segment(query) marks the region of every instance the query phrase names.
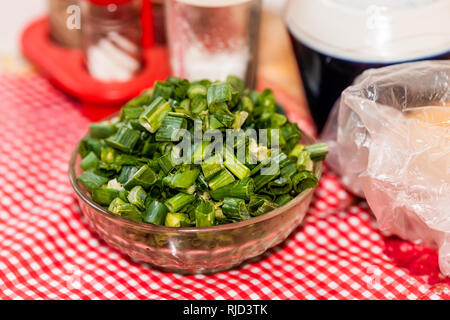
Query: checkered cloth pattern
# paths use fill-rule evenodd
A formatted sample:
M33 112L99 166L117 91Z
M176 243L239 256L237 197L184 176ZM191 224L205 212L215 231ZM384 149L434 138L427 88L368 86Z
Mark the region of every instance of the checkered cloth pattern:
M352 198L342 187L334 174L326 169L317 190L306 220L284 243L245 263L240 268L212 275L199 275L185 276L161 272L130 258L105 244L98 236L90 231L81 213L68 179L68 162L72 149L87 129L89 120L80 113L81 106L59 92L40 76L21 77L9 75L0 78L0 299L446 299L450 297L448 281L438 277L430 284L431 274L437 275L437 255L433 250L426 251L433 264L419 274L408 271L404 262L400 264L386 255L386 249L390 241L405 245L413 252L423 252L410 243L385 237L377 231L374 219L365 203L352 204Z

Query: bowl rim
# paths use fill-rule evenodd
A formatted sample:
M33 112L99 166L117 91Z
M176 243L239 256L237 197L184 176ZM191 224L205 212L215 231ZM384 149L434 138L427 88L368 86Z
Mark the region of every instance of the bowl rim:
M88 136L87 132L77 144L71 155L69 166L69 178L72 186L78 197L84 201L88 205L107 218L127 225L130 227L140 229L146 232L163 232L183 234L215 232L237 229L262 222L273 218L281 214L299 203L310 194L314 192L315 188L305 190L299 194L294 198L284 205L268 213L242 221L215 226L207 227L170 227L154 225L149 223L142 222L138 222L124 218L108 210L96 203L83 191L84 187L81 186L77 179L75 166L77 161L79 146L82 139ZM314 173L319 180L322 174L323 161L317 161L314 166ZM301 130L302 139L306 139L309 144L313 144L316 140L311 137ZM116 112L99 121L108 120L117 116L119 112Z

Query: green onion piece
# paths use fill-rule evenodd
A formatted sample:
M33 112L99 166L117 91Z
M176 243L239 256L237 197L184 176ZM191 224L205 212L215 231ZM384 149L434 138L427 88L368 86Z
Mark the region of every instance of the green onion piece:
M195 182L200 172L198 169L193 169L191 170L190 169L183 171L179 171L172 175L168 176L167 176L162 180L164 184L172 188L179 189L187 189L192 186ZM179 210L174 210L177 211Z
M87 171L80 175L77 179L77 180L82 184L91 192L95 189L99 188L103 185L108 182L108 178L98 175L93 172L89 171Z
M165 220L165 226L168 227L186 227L190 226L191 223L189 218L186 214L180 213L167 213Z
M80 167L85 171L92 169L94 169L97 167L99 160L95 153L91 151L88 155L84 157L80 164Z
M121 191L115 189L105 188L97 188L92 191L92 200L104 206L108 206L114 199L120 197L120 195Z
M287 123L281 127L281 130L280 141L283 139L285 142L285 146L284 144L283 149L286 153L290 153L290 151L297 145L301 138L301 132L297 124L295 123Z
M306 145L298 144L290 151L289 156L289 157L295 159L294 161L296 161L300 154L304 151Z
M245 85L244 81L240 78L236 76L232 75L228 75L230 76L227 76L226 82L233 86L235 88L239 90L239 91L243 91L245 89Z
M100 141L100 140L89 137L88 137L86 138L85 138L80 142L78 150L80 154L83 158L89 154L90 152L94 152L99 158L100 156L102 145Z
M202 170L205 178L208 179L210 178L223 169L222 160L222 159L219 155L215 155L205 160L201 165Z
M310 152L306 151L306 149L299 154L297 161L297 166L299 171L305 171L303 170L312 171L313 169L313 162L311 159L311 157Z
M233 176L228 170L224 168L224 169L212 178L208 183L211 190L215 190L227 185L236 180Z
M170 98L173 91L173 86L161 81L156 81L153 88L152 101L156 100L157 98L161 98L167 100Z
M215 221L215 213L214 206L208 201L201 201L201 202L195 209L195 217L196 227L209 227L214 225Z
M115 198L111 203L108 209L110 211L127 219L132 220L137 222L141 222L142 220L142 214L137 207L132 204L124 202L124 201L119 198Z
M290 178L296 173L297 173L297 168L296 164L292 163L286 166L281 169L280 174L285 177Z
M150 99L145 99L146 103L142 105L136 106L125 106L121 111L121 119L126 120L138 120L140 116L145 109L145 106L149 104L150 103Z
M209 115L209 129L218 129L224 127L224 125L213 115Z
M218 83L214 83L209 86L207 92L207 100L208 106L209 106L215 103L226 102L231 101L232 97L231 86L227 83L220 82Z
M263 187L276 178L280 173L279 169L278 171L277 171L273 174L259 175L254 178L255 186L255 190L258 191Z
M194 151L191 158L192 163L197 164L198 164L202 163L202 159L203 161L207 155L208 147L210 144L210 142L208 141L201 141L203 142L197 144L195 147Z
M247 96L243 96L241 100L241 106L242 110L247 112L250 116L252 114L254 110L254 106L253 102L251 98Z
M318 180L316 176L311 172L307 171L302 171L298 173L292 178L292 181L294 190L298 193L300 193L307 189L316 187L318 184Z
M121 111L125 111L123 109L131 108L135 108L144 107L151 103L151 95L149 91L145 91L140 95L135 98L134 98L128 102L127 103Z
M207 88L204 86L200 84L194 84L190 86L187 92L187 94L190 99L192 99L197 96L199 96L206 97L207 93Z
M224 112L218 112L213 114L216 119L225 126L227 127L231 127L233 125L234 121L234 116L231 115Z
M108 208L108 210L118 215L120 215L119 211L119 207L127 204L127 202L126 202L118 197L114 199L113 200L110 204Z
M187 112L189 113L191 109L190 105L191 103L189 99L184 99L180 104L179 109L184 110L182 111Z
M115 125L109 123L103 122L99 122L101 123L94 123L90 124L90 128L89 133L91 137L101 139L106 138L114 134L117 130Z
M107 164L111 164L115 162L116 160L116 153L115 149L109 147L105 147L101 149L101 156L100 158L103 163Z
M144 144L141 154L146 157L152 158L160 145L160 143L154 142L150 140L152 139L149 139L144 142Z
M104 141L110 146L126 153L131 153L131 152L138 141L140 137L139 131L122 126L120 127L115 136L109 138Z
M238 198L248 200L254 192L255 186L253 179L248 177L242 180L237 181L215 190L211 191L211 197L216 200L222 200L227 197Z
M178 194L174 196L166 201L165 200L165 205L166 205L170 212L175 212L179 211L189 204L193 202L195 199L194 195L182 193L178 193Z
M225 153L225 158L224 165L237 177L241 180L250 175L250 169L240 162L238 160L230 149L226 147L224 151Z
M165 204L157 200L153 200L148 206L145 212L143 219L144 222L150 223L161 226L164 225L168 209Z
M275 201L279 206L282 206L292 200L294 198L291 195L287 194L282 194L284 195L280 195Z
M130 190L136 186L140 185L141 186L145 189L147 189L153 184L157 181L157 177L154 171L151 169L146 165L144 165L136 172L129 179L124 185L124 189Z
M169 174L175 166L174 162L173 164L171 153L167 153L161 157L157 160L159 165L164 172L165 174Z
M265 89L258 97L257 100L257 104L261 106L264 111L270 113L274 113L276 109L276 104L273 92L269 89Z
M271 128L281 128L287 121L287 117L281 114L276 113L272 113L270 118Z
M191 101L191 112L194 114L199 114L204 111L208 108L206 99L202 96L195 96Z
M324 143L320 143L318 144L310 145L305 147L305 150L309 152L311 157L311 160L315 162L324 160L326 156L328 153L328 146Z
M253 216L258 216L269 212L279 207L279 205L278 204L267 200L263 200L263 202L261 206L255 211L251 212L252 217Z
M150 106L146 108L139 118L140 123L145 129L151 133L155 133L160 127L164 119L171 110L171 108L167 101L160 97L159 97L154 100Z
M187 124L186 119L180 117L172 116L167 115L163 120L161 126L157 132L155 136L155 140L158 141L176 141L172 139L179 129L185 129L187 128Z
M236 131L240 129L243 125L248 117L249 113L245 111L241 111L236 113L233 124L233 129Z
M138 168L137 168L133 166L123 166L120 172L120 174L118 178L117 179L119 183L124 184L137 172Z
M145 209L145 200L147 196L147 194L144 189L140 186L135 186L128 194L127 198L130 203L143 210Z
M292 184L291 179L287 178L283 176L280 176L280 177L268 183L267 187L271 194L275 195L279 195L287 193L292 189Z
M246 220L250 218L245 202L243 199L235 198L225 198L223 202L222 209L223 212L225 216L236 221L241 221Z

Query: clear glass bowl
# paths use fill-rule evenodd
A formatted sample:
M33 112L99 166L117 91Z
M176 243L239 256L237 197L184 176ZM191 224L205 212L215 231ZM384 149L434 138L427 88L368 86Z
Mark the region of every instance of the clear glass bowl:
M309 207L313 193L313 189L306 190L285 205L269 213L245 221L219 226L200 228L171 228L127 220L111 212L92 201L86 188L77 182L77 177L83 172L79 165L81 161L77 146L73 152L70 162L69 173L71 183L79 200L81 209L87 220L90 227L108 244L135 259L148 263L165 271L187 274L198 273L215 273L238 265L245 260L260 255L270 248L284 241L288 236L302 221ZM322 162L317 162L314 169L316 176L320 178L322 170ZM313 144L313 139L303 133L302 144Z

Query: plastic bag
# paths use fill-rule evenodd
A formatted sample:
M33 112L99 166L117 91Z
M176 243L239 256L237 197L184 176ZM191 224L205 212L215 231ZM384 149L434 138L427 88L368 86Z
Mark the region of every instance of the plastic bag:
M419 240L430 247L439 248L439 263L441 271L445 276L450 276L450 61L424 61L368 70L358 77L353 84L344 91L333 109L321 139L327 142L330 148L330 155L327 160L330 166L341 175L343 184L356 194L365 197L376 218L380 230L413 241Z

